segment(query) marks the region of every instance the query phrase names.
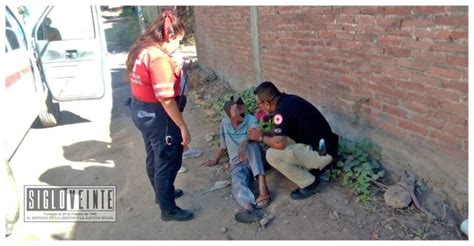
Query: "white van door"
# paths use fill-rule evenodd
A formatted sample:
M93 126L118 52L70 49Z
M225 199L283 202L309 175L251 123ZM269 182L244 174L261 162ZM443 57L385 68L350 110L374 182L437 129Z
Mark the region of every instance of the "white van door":
M35 43L35 47L45 80L54 98L58 101L66 101L82 99L97 99L102 98L105 92L105 88L104 84L106 79L105 55L107 50L105 44L105 36L101 26L99 6L87 6L81 5L71 6L63 4L64 5L48 6L33 29L33 34Z

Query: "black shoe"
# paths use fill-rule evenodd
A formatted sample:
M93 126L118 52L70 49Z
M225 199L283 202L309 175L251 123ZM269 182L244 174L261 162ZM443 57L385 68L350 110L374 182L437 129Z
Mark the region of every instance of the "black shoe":
M162 212L161 215L161 220L164 221L187 221L193 219L193 214L191 211L180 209L182 208L177 207L170 212Z
M290 195L292 199L296 200L300 200L305 199L313 195L319 191L319 185L318 187L319 182L319 178L317 176L315 180L311 185L310 185L304 188L299 188L292 191Z
M182 189L175 189L174 193L175 199L179 198L179 197L183 196L184 193Z

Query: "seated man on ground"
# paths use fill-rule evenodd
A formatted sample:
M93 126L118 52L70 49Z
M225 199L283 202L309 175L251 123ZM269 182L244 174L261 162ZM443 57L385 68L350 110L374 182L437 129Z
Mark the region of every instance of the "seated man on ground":
M232 183L232 193L237 203L244 209L235 214L235 218L238 222L245 223L252 223L262 218L262 213L257 210L267 207L271 201L271 196L265 181L264 168L260 147L256 142L249 141L247 138L247 132L252 127L259 127L255 117L251 115L245 114L244 103L240 97L232 96L224 105L224 110L227 115L222 121L220 127L220 148L215 159L204 162L203 165L208 166L212 166L217 165L219 161L225 154L227 149L231 167ZM250 187L253 180L256 176L258 180L259 194L257 200Z
M291 198L296 200L305 199L317 193L319 189L319 176L325 168L330 168L332 163L338 158L338 136L332 130L328 122L319 110L309 102L301 97L280 92L273 83L267 81L261 83L254 91L257 103L268 113L273 115L273 121L274 127L271 132L264 132L259 128L253 128L249 129L248 136L249 140L259 141L269 146L269 148L266 153L266 158L270 165L276 169L299 187L290 193Z

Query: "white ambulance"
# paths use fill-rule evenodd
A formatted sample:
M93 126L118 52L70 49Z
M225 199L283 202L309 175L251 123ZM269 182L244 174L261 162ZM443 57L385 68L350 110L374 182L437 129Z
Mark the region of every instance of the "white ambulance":
M9 161L32 125L51 127L60 124L60 102L75 100L96 99L103 97L105 90L104 82L111 78L104 63L107 50L104 32L101 26L100 6L76 5L72 6L64 4L55 6L6 6L4 11L5 17L5 52L2 56L2 71L5 76L5 83L0 86L0 160L4 160L7 177L6 191L7 198L6 225L8 234L18 218L18 200L14 178L9 166ZM35 163L24 163L29 166Z

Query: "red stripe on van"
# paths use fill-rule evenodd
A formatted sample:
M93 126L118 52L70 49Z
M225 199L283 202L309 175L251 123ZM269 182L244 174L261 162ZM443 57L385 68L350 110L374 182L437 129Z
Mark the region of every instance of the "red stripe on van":
M10 87L12 85L17 82L21 79L21 74L28 74L32 72L30 66L27 66L25 67L19 71L12 74L6 77L6 88Z

